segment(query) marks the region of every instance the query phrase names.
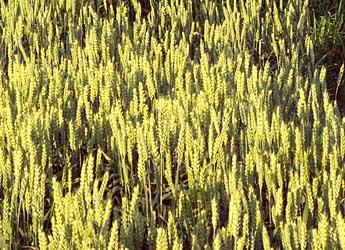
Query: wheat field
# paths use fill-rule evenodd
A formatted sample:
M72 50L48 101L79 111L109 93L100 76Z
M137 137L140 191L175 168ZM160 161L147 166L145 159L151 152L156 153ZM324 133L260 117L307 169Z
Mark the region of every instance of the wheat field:
M345 39L340 31L344 24L341 9L345 2L339 1L336 18L315 15L311 6L320 4L312 0L198 0L123 1L117 0L0 0L0 249L148 249L167 250L190 249L345 249L345 119L335 100L330 97L329 78L339 101L345 99L342 94L344 63L339 63L332 79L322 49ZM338 26L338 32L326 33Z

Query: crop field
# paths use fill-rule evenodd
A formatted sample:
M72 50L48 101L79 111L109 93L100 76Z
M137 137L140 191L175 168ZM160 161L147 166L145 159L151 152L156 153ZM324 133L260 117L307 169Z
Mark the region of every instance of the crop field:
M0 0L0 249L82 249L121 250L150 249L154 250L211 249L217 250L240 249L345 249L345 0L51 0Z

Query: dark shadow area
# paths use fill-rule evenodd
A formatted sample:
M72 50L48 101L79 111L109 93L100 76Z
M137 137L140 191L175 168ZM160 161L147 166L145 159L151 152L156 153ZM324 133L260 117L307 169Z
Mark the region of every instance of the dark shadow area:
M322 0L314 0L310 2L310 10L312 30L312 36L316 52L316 60L319 65L326 65L327 72L326 75L327 89L331 100L337 104L341 116L345 116L345 79L339 74L341 67L345 62L345 1L341 0L340 1Z

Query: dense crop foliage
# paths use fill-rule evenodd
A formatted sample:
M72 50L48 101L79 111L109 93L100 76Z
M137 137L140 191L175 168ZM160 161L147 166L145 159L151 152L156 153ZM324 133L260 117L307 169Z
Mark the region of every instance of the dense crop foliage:
M42 249L319 249L345 249L345 121L329 98L326 81L328 70L319 53L327 38L342 39L342 19L338 32L330 35L321 27L332 22L323 23L311 12L310 3L305 0L192 1L188 0L133 1L89 0L0 0L0 248L17 249L30 246ZM337 88L341 90L344 66L340 66L335 79Z

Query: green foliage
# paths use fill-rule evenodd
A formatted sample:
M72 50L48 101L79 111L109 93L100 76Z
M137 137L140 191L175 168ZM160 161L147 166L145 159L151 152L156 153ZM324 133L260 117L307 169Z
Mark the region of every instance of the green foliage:
M52 0L0 0L0 248L16 249L34 247L42 249L184 249L344 249L345 211L345 121L327 93L327 67L320 58L325 55L320 48L330 42L338 44L342 36L344 2L340 0L336 14L317 16L310 8L315 2L298 0L196 1L182 1ZM341 78L344 70L343 65L337 77Z

